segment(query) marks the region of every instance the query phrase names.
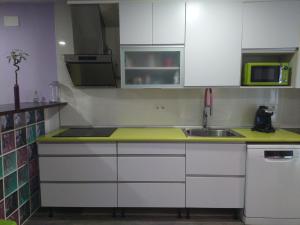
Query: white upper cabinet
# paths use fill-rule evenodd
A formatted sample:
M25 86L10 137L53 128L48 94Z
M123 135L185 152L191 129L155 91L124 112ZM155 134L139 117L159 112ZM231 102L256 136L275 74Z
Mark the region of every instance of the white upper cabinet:
M252 2L244 3L243 10L243 40L242 44L243 48L284 48L299 47L300 39L300 1L289 1L284 1L262 2Z
M152 28L153 24L152 17L152 2L141 1L131 0L121 0L119 6L120 30L120 44L152 44Z
M153 44L184 44L185 34L185 2L181 1L164 1L160 0L162 1L157 1L153 3Z
M166 1L164 0L152 1L121 0L119 5L120 17L120 42L122 45L127 44L131 44L135 45L142 44L146 45L159 44L184 44L185 26L185 1Z
M242 3L235 1L218 1L200 0L187 2L186 9L186 16L185 69L185 86L240 86L241 68L241 52L242 30Z

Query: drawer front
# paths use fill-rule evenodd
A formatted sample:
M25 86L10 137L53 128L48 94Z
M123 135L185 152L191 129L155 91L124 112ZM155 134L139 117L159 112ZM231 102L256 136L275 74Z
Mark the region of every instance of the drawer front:
M117 183L69 183L41 183L41 203L43 207L117 207Z
M116 154L116 143L103 143L99 144L93 143L76 143L72 144L66 143L68 144L40 144L38 145L38 149L39 155L89 155L108 154Z
M165 154L180 154L185 155L185 143L119 143L118 146L118 154L122 155L123 154L139 154L137 155L144 154L160 154L158 155Z
M185 207L185 183L119 183L118 190L118 207L160 207L175 208L179 207L181 208Z
M245 179L237 177L188 177L186 181L186 207L191 208L244 208L244 187Z
M116 157L39 157L40 175L40 180L43 181L117 181L117 161Z
M245 175L246 148L246 145L242 144L208 144L190 143L186 143L186 160L187 174L206 175Z
M118 157L118 177L120 181L185 181L185 157Z

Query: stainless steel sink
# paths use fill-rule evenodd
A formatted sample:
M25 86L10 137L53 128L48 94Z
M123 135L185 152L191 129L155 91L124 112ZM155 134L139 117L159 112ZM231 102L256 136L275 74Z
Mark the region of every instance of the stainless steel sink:
M187 136L205 137L243 137L243 136L229 129L210 129L200 128L194 129L196 128L192 128L190 129L183 129L183 131L186 135Z

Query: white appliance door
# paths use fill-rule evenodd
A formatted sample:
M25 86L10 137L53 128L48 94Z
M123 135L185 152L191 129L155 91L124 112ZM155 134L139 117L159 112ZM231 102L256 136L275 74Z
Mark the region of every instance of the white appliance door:
M245 217L278 218L283 218L287 219L292 218L300 218L300 159L299 161L300 146L285 145L267 146L266 147L253 145L253 146L248 147L247 156L246 188L245 209Z

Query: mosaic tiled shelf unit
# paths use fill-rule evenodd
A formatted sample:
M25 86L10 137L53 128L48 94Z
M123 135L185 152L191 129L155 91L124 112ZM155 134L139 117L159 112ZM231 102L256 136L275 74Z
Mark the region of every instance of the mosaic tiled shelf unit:
M24 224L27 219L40 207L40 190L39 183L38 160L36 139L40 136L45 134L45 128L44 109L38 109L15 113L8 113L0 116L0 148L1 152L0 159L0 218L5 219L11 219L16 221L19 225Z

